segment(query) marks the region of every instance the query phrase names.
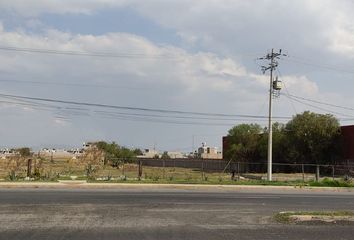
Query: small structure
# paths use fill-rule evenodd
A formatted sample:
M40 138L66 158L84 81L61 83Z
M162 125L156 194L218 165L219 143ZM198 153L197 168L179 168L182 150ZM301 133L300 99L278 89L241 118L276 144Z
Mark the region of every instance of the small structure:
M15 151L13 149L3 148L5 149L1 149L0 152L1 159L6 159L6 157L13 156L15 155Z
M144 154L140 156L136 156L139 158L160 158L161 156L161 155L158 150L152 149L144 149L143 153Z
M222 159L222 154L218 150L216 147L210 147L204 142L201 147L198 148L197 156L200 158L205 159Z
M181 152L177 151L168 151L167 153L170 158L173 159L178 159L176 158L180 159L183 158L187 158L185 154Z

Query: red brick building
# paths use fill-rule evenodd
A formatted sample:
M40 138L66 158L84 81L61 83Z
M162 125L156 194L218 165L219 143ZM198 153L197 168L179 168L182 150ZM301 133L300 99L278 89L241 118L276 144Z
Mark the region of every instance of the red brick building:
M353 160L354 162L354 125L349 125L351 126L343 126L341 127L341 131L343 147L343 154L344 160Z

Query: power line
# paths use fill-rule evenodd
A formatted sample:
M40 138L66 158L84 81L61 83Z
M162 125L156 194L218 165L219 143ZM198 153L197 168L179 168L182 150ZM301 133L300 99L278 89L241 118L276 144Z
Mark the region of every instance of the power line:
M284 95L284 96L304 105L309 106L313 108L314 108L330 113L338 115L347 117L351 117L353 118L354 116L345 114L343 113L338 112L330 110L317 106L316 106L312 104L307 103L300 100L287 95L282 94Z
M58 82L52 82L38 81L34 81L30 80L30 81L21 80L11 79L13 80L7 79L0 79L0 82L17 83L22 84L29 84L48 85L64 86L77 87L90 87L107 88L111 89L112 88L126 89L137 90L144 90L147 88L137 87L123 86L115 85L95 84L82 83L78 83Z
M175 54L169 53L162 54L140 53L120 53L104 52L82 51L78 51L58 50L50 49L28 48L24 48L13 46L0 46L0 50L6 51L34 53L47 54L65 55L80 56L104 57L113 58L126 58L159 59L173 59L171 60L183 59L183 56ZM260 53L238 53L233 56L244 57L251 57L258 56Z
M115 115L122 116L120 115L129 116L139 116L148 117L165 118L184 119L203 120L210 120L229 121L241 121L245 119L246 118L225 118L206 117L202 117L182 116L169 116L163 115L149 114L129 113L118 112L98 111L94 111L95 113L108 115L109 116L117 116ZM262 120L257 119L255 119L259 121L263 121L266 119L260 119ZM248 118L251 120L256 120L253 118Z
M250 122L251 121L268 121L264 115L264 119L256 118L225 118L210 117L176 116L175 114L171 116L166 115L148 114L133 113L95 110L91 110L87 108L83 108L63 106L47 105L49 104L38 103L23 99L15 99L17 98L9 98L18 102L10 101L6 101L2 100L0 103L6 104L23 106L28 107L32 107L35 109L47 111L50 110L55 111L55 114L60 114L55 118L59 118L64 120L68 120L67 116L90 116L92 113L101 117L105 118L122 120L129 121L139 121L146 122L161 123L183 125L194 125L217 126L233 126L236 121ZM177 121L172 119L189 120L199 120L214 121L218 120L225 121L233 121L229 123L213 122ZM344 121L349 121L354 120L353 115L348 118L339 118L339 120ZM291 117L282 117L285 119L291 119ZM321 110L328 111L327 109L321 108ZM316 106L310 105L312 107L319 108ZM293 100L298 102L300 101L296 99ZM307 105L306 103L300 102L301 103Z
M342 109L354 111L354 108L350 107L342 106L328 103L319 101L317 100L306 98L290 94L287 94L291 97L307 101L315 103L324 105L332 107L340 108Z
M290 57L286 59L287 61L292 62L299 64L306 65L310 66L324 69L332 71L341 72L350 74L354 74L354 71L348 70L342 68L336 67L338 66L325 65L312 62L308 60L306 60L299 58L291 56L288 56Z
M100 116L104 118L131 121L149 122L156 123L162 123L184 125L194 125L217 126L233 126L235 123L235 121L242 121L244 122L255 121L255 119L249 119L245 118L237 119L227 119L205 118L195 117L173 116L155 115L115 112L96 111L90 112L78 112L75 110L71 110L67 108L55 107L55 106L51 109L46 107L44 108L39 107L36 103L34 106L30 103L15 102L5 101L0 101L0 103L29 107L29 106L39 110L55 110L55 118L65 120L69 120L68 116L89 116L93 113ZM216 120L229 121L233 121L228 123L215 122L187 121L177 121L173 119L183 119L201 120L212 121ZM266 119L257 119L257 121L263 121Z
M23 52L31 53L52 54L59 55L82 56L99 57L114 58L122 58L145 59L176 59L180 58L179 56L170 54L157 54L135 53L119 53L97 52L93 52L73 51L57 50L47 49L25 48L14 47L6 46L0 46L0 50L8 51Z
M98 57L109 58L115 58L148 59L161 59L180 60L184 57L174 54L158 54L136 53L121 53L99 52L75 51L59 50L47 49L29 48L25 48L9 46L0 46L0 50L6 51L19 52L31 53L50 54L59 55L82 56ZM351 74L354 74L354 71L348 70L342 68L338 68L337 66L318 64L305 59L286 55L289 56L285 60L299 64L311 66L325 69L333 71L343 72ZM249 54L243 53L245 54L239 54L236 56L254 56L257 54Z
M285 82L283 78L282 79L282 75L280 71L279 70L278 68L277 71L282 81L283 81L284 87L286 91L287 95L291 95L290 94L287 87ZM290 99L288 98L290 102L295 113L296 115L297 113L297 111L295 106L292 100L293 99Z
M160 109L146 108L134 107L122 106L103 104L72 101L63 100L46 98L30 97L16 95L4 94L0 93L0 97L16 99L30 100L37 101L55 103L68 104L73 105L84 106L95 107L115 109L128 110L138 111L153 112L157 112L162 113L191 115L206 116L229 117L253 118L258 119L263 119L268 117L266 116L253 115L233 114L214 113L198 112L186 111L172 110ZM289 119L289 117L274 117L280 119Z

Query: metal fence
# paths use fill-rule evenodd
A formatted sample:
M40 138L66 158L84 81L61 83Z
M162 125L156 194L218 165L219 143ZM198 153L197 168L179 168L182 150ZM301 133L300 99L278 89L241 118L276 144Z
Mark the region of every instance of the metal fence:
M218 160L196 159L139 159L139 160L143 166L162 168L183 168L192 169L206 174L214 174L216 173L229 174L230 179L252 179L265 180L267 173L267 162L251 163L235 161ZM331 178L335 179L340 178L351 179L354 174L354 165L348 164L338 164L334 165L326 164L310 164L288 163L272 163L273 175L273 179L276 180L286 181L299 180L305 181L314 180L320 180L320 178Z
M265 180L267 172L267 162L251 163L213 159L150 159L146 158L130 159L106 159L105 164L92 164L80 159L64 158L66 159L39 158L17 160L9 159L0 159L0 179L40 179L44 180L71 179L114 180L136 180L159 181L170 181L193 182L201 181L220 182L234 180ZM322 178L342 179L351 179L354 174L354 165L348 164L325 165L323 164L273 163L273 181L318 181Z

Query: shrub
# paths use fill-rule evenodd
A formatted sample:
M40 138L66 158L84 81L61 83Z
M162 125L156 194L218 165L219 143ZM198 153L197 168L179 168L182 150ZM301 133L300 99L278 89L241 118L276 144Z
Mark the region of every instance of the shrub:
M218 180L220 183L223 181L223 178L220 176L219 175Z
M308 184L311 186L316 186L333 187L350 187L354 186L350 183L346 181L342 180L333 180L328 178L324 178L321 182L313 182L313 181Z

